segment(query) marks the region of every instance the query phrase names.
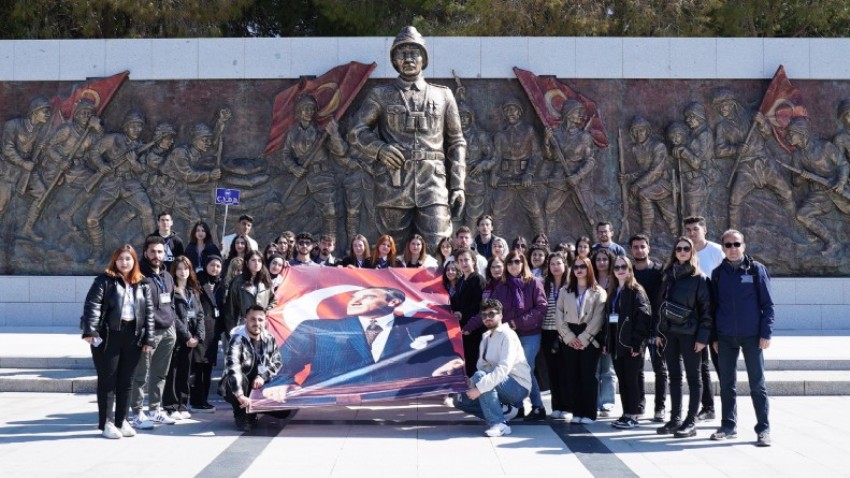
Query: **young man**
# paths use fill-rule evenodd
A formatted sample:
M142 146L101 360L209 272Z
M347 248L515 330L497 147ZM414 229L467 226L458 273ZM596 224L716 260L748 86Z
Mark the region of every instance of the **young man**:
M312 235L306 232L302 232L296 237L294 258L289 261L290 266L318 266L319 264L313 261L311 257L311 252L315 243Z
M595 251L601 248L606 248L617 256L625 256L626 252L624 248L612 241L613 233L613 229L610 222L598 222L596 229L596 234L598 242L592 246L592 250Z
M721 426L711 437L712 441L737 438L737 413L736 400L737 362L739 354L743 351L751 397L757 420L755 428L757 435L757 446L766 447L771 445L770 429L768 417L769 405L764 370L763 350L770 346L774 320L774 307L771 294L770 277L766 267L745 254L746 247L743 234L735 230L727 230L722 237L725 259L712 273L712 297L715 308L714 318L717 337L713 340L712 347L718 354L718 369L721 391L722 417Z
M320 237L318 253L313 259L314 262L320 265L329 266L337 266L337 259L332 254L335 248L335 237L330 234L324 234Z
M252 250L259 250L257 241L249 236L253 226L254 218L249 215L240 215L238 222L238 233L233 233L223 236L222 249L223 256L226 260L233 239L239 234L246 236Z
M162 237L164 241L164 251L163 268L170 272L171 265L177 257L184 255L184 245L178 234L172 230L173 222L171 213L167 211L159 212L157 219L158 229L150 235L155 236Z
M475 249L478 254L488 260L489 260L492 255L492 247L493 241L497 236L493 235L493 218L489 215L482 215L477 220L477 226L478 234L475 238Z
M455 250L463 248L474 250L474 243L471 229L467 226L460 226L455 233ZM480 274L484 275L487 268L487 259L480 254L475 253L476 261L476 271ZM454 255L449 259L454 260Z
M225 368L219 387L219 392L232 407L236 428L241 431L249 432L258 419L256 414L249 415L245 410L251 407L250 391L259 389L275 375L281 367L281 358L274 336L266 331L266 311L261 305L251 305L246 314L246 323L244 327L238 327L231 337L226 351Z
M529 394L531 387L531 373L518 336L507 323L502 323L503 306L500 301L493 299L484 299L481 304L481 316L486 329L480 347L480 357L477 364L478 371L470 378L471 389L456 396L454 402L455 407L485 420L488 428L485 432L486 436L495 437L511 434L511 429L506 422L517 415L517 410L512 404L522 402ZM507 407L508 412L503 412L503 407Z
M630 250L634 261L634 275L636 280L645 290L650 300L653 313L653 324L657 323L657 311L659 306L658 293L663 277L662 264L650 258L650 252L649 237L643 234L636 234L629 239ZM654 339L656 331L651 329L649 344L650 361L655 375L655 401L653 421L663 423L665 418L665 406L668 382L668 374L665 360L660 351L656 349ZM639 378L641 401L640 399L641 409L645 408L645 383L642 369Z

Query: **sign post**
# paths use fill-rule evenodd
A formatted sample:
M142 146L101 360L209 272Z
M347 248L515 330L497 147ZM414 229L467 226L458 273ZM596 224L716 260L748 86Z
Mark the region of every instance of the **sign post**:
M236 189L216 188L215 191L215 205L225 205L225 210L222 228L222 240L224 238L229 205L239 205L240 194L240 190Z

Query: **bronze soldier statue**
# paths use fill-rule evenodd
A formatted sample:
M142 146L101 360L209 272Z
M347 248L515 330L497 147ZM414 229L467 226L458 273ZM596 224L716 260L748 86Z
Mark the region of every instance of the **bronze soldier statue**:
M741 206L746 196L756 188L769 190L778 196L780 205L788 217L796 217L796 210L790 185L787 179L780 173L775 159L767 147L765 140L771 136L771 131L763 115L758 112L752 115L742 107L729 88L719 88L714 91L712 103L720 118L715 129L715 158L736 161L737 167L731 188L729 210L729 227L735 229L741 229Z
M141 217L141 231L147 232L154 227L153 213L150 201L139 179L145 168L138 160L138 156L154 144L143 146L139 140L145 121L142 115L136 112L129 112L125 117L123 123L123 132L107 134L92 148L91 159L98 172L87 185L87 190L96 192L86 219L87 229L91 241L92 251L89 262L100 259L103 252L103 220L114 205L122 200L132 207Z
M10 203L12 192L39 198L45 193L46 188L36 168L40 163L40 156L46 144L47 131L51 114L51 106L48 100L39 96L30 102L27 116L6 121L3 128L2 162L0 161L0 191L0 218ZM21 232L24 237L35 239L32 227L35 221L28 220L25 227Z
M428 64L428 52L424 39L414 27L404 27L394 41L389 54L399 77L392 83L376 87L369 92L354 120L348 138L351 145L375 162L375 196L377 223L380 232L392 235L398 243L405 243L405 237L417 232L423 236L428 244L436 244L439 238L452 235L452 209L459 217L465 204L466 144L462 132L458 108L451 90L445 87L427 83L421 74Z
M214 139L214 132L206 123L198 123L191 129L191 144L178 146L169 152L164 160L149 156L162 176L172 180L176 183L176 187L169 191L162 191L158 199L155 195L151 195L152 200L165 210L170 210L188 223L199 220L201 216L193 200L188 185L208 183L219 180L222 176L221 170L217 166L211 170L198 167L204 156L210 152ZM152 153L164 146L168 146L170 131L155 132L154 139L158 143L151 149Z
M545 232L541 210L536 195L531 187L535 172L541 159L540 141L531 125L522 121L523 109L521 102L515 97L509 97L502 103L502 112L507 125L494 136L494 156L496 163L490 174L490 183L494 190L493 215L497 224L506 224L505 217L512 202L517 201L528 216L534 234Z
M344 193L344 202L346 210L345 230L347 237L346 242L350 242L360 231L361 210L364 206L369 210L369 203L364 198L367 189L371 189L371 163L356 150L350 148L347 154L337 159L345 168L342 180L337 182Z
M795 149L792 155L792 160L796 168L828 181L830 185L826 186L814 181L808 181L808 193L801 208L797 211L796 218L813 234L826 244L822 252L823 256L834 256L842 249L833 235L818 217L833 211L835 207L846 214L850 214L850 201L842 195L850 174L850 164L835 145L812 135L808 121L804 118L793 118L787 128L787 140ZM798 186L805 182L805 176L795 175L793 179L794 186Z
M673 158L677 160L679 167L679 173L683 187L684 207L682 211L684 216L703 216L708 214L709 187L713 182L716 172L714 165L714 135L707 122L707 114L704 106L698 102L690 102L684 110L684 120L690 130L683 132L686 142L675 146L671 151Z
M316 204L322 217L324 233L335 236L337 223L335 194L336 186L332 163L332 157L338 161L346 154L346 146L339 132L337 122L332 117L323 132L314 121L318 109L316 99L306 94L297 100L295 111L298 122L288 130L281 152L281 160L285 168L296 177L297 184L288 198L284 198L284 207L290 214L294 214L310 200Z
M493 156L493 143L488 133L480 129L475 122L475 114L471 106L464 101L459 101L458 106L464 137L467 143L467 156L466 160L468 172L465 187L466 202L463 224L474 224L480 216L484 214L486 209L488 189L487 180L489 176L488 172L492 169L495 163Z
M676 236L678 232L675 199L673 195L673 188L671 172L673 168L672 162L663 143L651 136L651 125L648 120L640 116L635 116L632 120L629 131L633 142L630 148L631 153L640 171L619 176L620 181L630 181L629 189L630 193L638 198L640 208L642 231L647 234L651 234L655 219L655 207L659 210L666 224L671 235Z
M546 214L548 231L551 235L555 230L557 214L570 195L577 210L584 220L586 230L592 231L597 222L597 215L589 176L594 170L596 161L595 156L596 151L591 134L584 129L586 111L584 106L576 100L567 100L561 108L561 124L557 129L547 128L544 137L543 157L558 162L549 181L550 190L544 207ZM565 219L565 215L561 215L561 219Z
M837 146L841 154L841 156L846 161L850 161L850 99L844 99L838 104L837 111L837 118L840 125L840 128L834 137L832 142Z

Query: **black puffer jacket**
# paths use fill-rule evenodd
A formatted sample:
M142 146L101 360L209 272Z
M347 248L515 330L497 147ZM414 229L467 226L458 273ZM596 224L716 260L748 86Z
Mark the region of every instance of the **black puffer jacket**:
M85 299L83 315L81 319L82 337L100 337L102 333L111 330L120 330L122 308L126 286L123 279L110 277L104 273L96 277ZM136 326L135 335L139 345L154 345L154 318L153 303L150 288L146 282L141 282L134 287ZM104 317L101 324L100 317Z
M708 344L713 325L713 319L711 313L711 297L708 277L701 274L694 276L694 269L688 264L670 267L664 270L664 277L660 290L659 305L666 301L670 301L693 310L688 323L691 329L695 330L696 342L704 344ZM675 328L671 331L670 324L658 313L658 324L653 328L663 334L676 333Z
M650 302L643 288L632 289L625 286L618 296L616 290L609 296L606 306L607 314L619 313L618 322L609 324L607 342L608 350L615 358L629 356L632 351L639 352L643 355L647 339L649 338L652 318ZM619 306L615 308L614 299L618 300Z

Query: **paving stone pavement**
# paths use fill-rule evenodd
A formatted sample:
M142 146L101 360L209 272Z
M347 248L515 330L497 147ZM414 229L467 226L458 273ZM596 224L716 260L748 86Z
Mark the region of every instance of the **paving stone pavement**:
M516 477L649 476L656 477L745 476L749 477L850 476L846 457L850 455L850 444L840 418L850 404L850 397L771 397L772 448L755 448L754 417L748 396L739 397L739 439L713 443L707 438L720 422L700 423L696 438L677 439L655 435L655 424L644 420L641 427L627 432L611 428L612 417L584 427L562 423L512 424L513 433L508 437L485 438L482 423L432 399L358 407L342 407L302 410L286 421L262 416L259 427L247 435L234 430L229 406L219 401L216 414L195 414L192 419L120 440L104 440L96 430L96 402L93 394L31 393L0 393L0 460L3 476L50 477L100 476L169 477L293 476L298 477Z

